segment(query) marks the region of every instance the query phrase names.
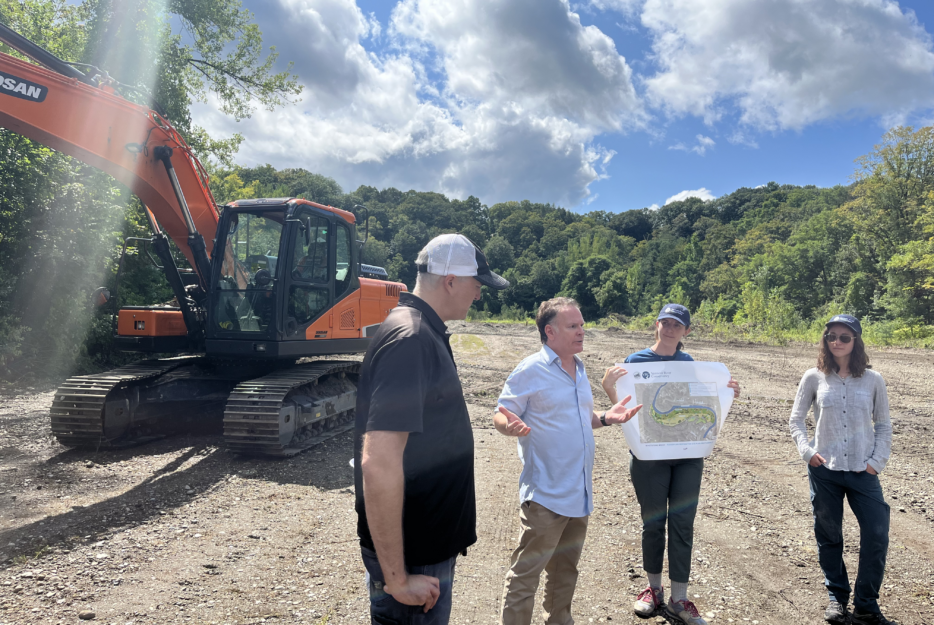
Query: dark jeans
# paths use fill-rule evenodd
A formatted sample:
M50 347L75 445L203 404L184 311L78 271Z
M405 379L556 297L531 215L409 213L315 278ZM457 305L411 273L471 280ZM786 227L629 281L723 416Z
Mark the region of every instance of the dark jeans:
M693 543L693 527L696 514L704 464L704 458L644 461L631 456L630 475L640 505L643 524L642 537L643 567L647 573L660 574L663 567L667 521L668 539L669 578L674 581L684 583L689 581Z
M361 548L363 561L367 572L366 581L370 596L371 625L448 625L452 606L452 590L456 556L440 563L430 565L407 567L408 574L433 576L440 580L440 595L435 605L425 614L423 606L409 606L400 603L383 590L385 580L375 552L366 548Z
M866 472L832 471L823 466L815 467L808 465L809 481L819 559L830 598L846 606L851 590L843 557L843 501L845 496L858 522L860 533L859 565L854 594L854 608L862 612L880 613L877 601L884 573L888 544L890 508L884 499L878 476Z

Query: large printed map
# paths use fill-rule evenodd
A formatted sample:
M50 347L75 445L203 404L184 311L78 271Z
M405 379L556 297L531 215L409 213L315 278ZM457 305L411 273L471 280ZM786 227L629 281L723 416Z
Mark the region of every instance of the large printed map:
M643 409L640 421L640 433L642 441L646 443L658 443L709 440L715 440L720 419L720 405L715 386L701 383L669 382L657 384L641 384L636 386L637 403L642 403L648 410Z
M721 363L694 361L662 361L658 362L620 364L628 373L617 380L617 392L620 398L632 396L627 406L642 405L638 413L629 421L622 425L623 432L634 455L641 460L651 460L705 457L710 454L727 417L733 401L733 390L727 386L730 379L729 370Z

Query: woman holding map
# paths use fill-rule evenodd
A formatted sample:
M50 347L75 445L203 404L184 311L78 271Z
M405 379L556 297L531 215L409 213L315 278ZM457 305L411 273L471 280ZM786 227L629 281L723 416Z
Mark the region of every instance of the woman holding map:
M667 613L689 625L707 625L687 595L693 543L693 527L698 501L704 464L704 458L691 458L667 460L641 460L630 454L630 476L640 505L643 524L642 536L643 566L648 577L648 587L640 593L634 605L636 615L645 618L652 616L664 605ZM674 303L664 305L655 322L655 342L653 346L628 356L624 363L640 363L666 361L694 361L683 349L683 339L691 332L689 311L686 307ZM602 381L602 386L613 403L617 403L616 381L628 372L622 367L615 366L608 369ZM668 554L671 595L669 602L665 605L662 578L665 548L666 522L668 531ZM731 378L728 384L738 398L740 386Z
M890 508L884 499L878 475L884 469L890 454L892 433L886 387L881 375L870 369L861 334L861 323L851 315L836 315L827 322L820 344L816 368L809 369L800 381L789 421L791 433L802 459L806 460L819 559L829 596L824 618L831 623L845 623L851 590L843 558L843 502L846 498L858 522L860 530L859 566L855 587L852 623L886 625L890 623L882 614L877 600L884 573L888 543ZM813 407L815 427L814 437L809 440L806 425L807 412Z

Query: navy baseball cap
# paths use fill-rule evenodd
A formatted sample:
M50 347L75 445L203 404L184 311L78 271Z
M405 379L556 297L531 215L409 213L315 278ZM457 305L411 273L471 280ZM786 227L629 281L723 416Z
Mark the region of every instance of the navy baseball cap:
M861 336L861 325L858 319L851 315L844 314L834 315L825 325L825 328L833 324L843 324L854 332L857 336Z
M673 319L682 324L685 328L690 327L690 314L687 308L682 305L674 303L669 303L664 306L658 315L656 320L669 319Z

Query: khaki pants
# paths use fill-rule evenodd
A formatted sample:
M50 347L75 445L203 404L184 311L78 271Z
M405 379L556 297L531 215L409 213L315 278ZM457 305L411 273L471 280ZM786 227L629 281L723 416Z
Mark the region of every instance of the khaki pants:
M520 522L521 528L519 544L512 556L510 570L506 573L501 621L502 625L530 625L534 604L534 598L542 570L546 573L543 603L543 614L546 625L570 625L574 623L570 610L578 576L578 564L584 544L589 517L568 517L559 515L534 502L525 502L520 509Z

